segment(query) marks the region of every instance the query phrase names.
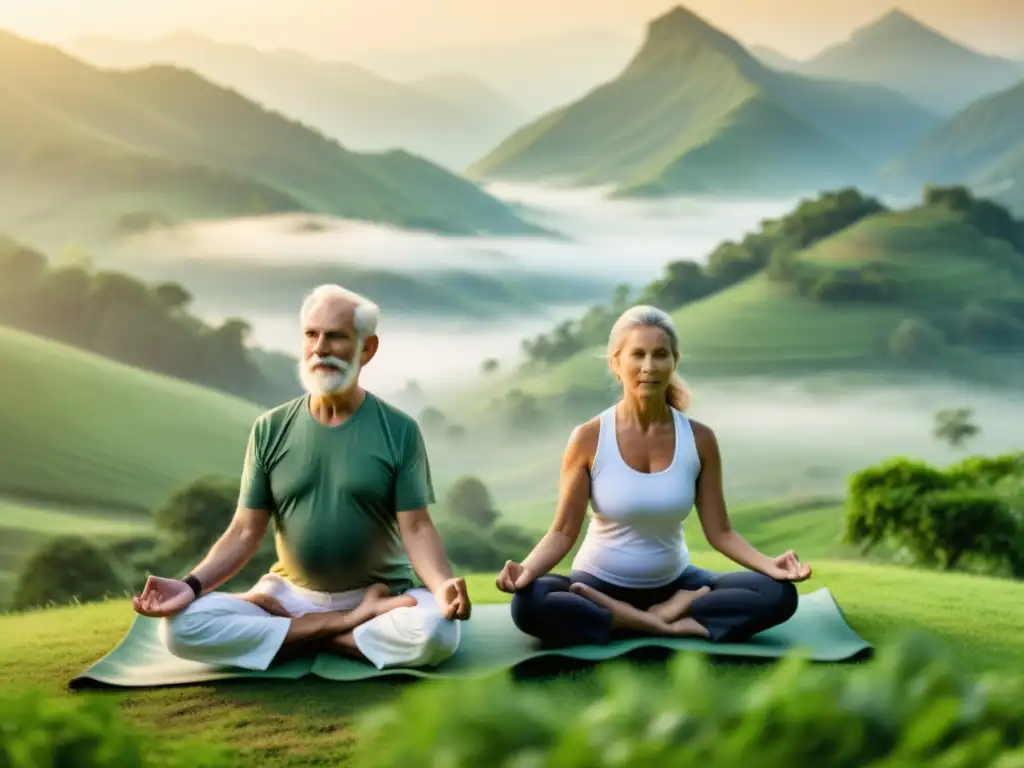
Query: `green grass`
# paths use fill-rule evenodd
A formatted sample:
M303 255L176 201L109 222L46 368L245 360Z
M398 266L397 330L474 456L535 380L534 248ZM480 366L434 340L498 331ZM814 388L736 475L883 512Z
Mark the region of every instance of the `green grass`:
M174 379L152 374L18 331L0 327L0 356L6 364L0 387L4 407L0 415L0 442L4 447L4 460L0 464L0 495L65 502L70 506L148 511L176 487L203 474L220 472L234 474L239 471L249 430L259 410L255 405Z
M239 752L239 765L347 765L358 736L352 720L367 708L387 701L410 683L333 684L322 681L247 683L195 686L140 692L104 692L75 695L116 696L133 719L166 739L197 738L227 743ZM854 629L876 644L910 629L926 630L957 650L961 661L972 671L1020 669L1024 664L1024 584L984 578L828 560L815 563L815 577L800 588L804 592L826 586L835 594ZM134 616L127 601L110 602L0 618L0 673L7 686L36 685L57 694L73 676L112 648L127 630ZM716 663L716 673L743 686L765 674L765 666ZM492 573L469 576L470 591L477 603L505 602L508 597L494 590ZM566 683L585 696L592 678L582 673ZM712 568L729 567L721 558L700 554L697 563Z

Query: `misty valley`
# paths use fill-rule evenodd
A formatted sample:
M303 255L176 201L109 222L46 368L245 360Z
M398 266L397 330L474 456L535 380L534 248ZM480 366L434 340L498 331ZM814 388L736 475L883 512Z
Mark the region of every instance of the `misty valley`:
M130 601L155 573L180 579L213 547L236 514L245 463L267 414L306 394L303 302L317 285L338 284L380 305L379 347L358 383L410 419L424 439L435 502L429 507L454 572L466 581L476 610L510 602L494 579L552 530L578 428L624 398L607 356L615 320L636 304L662 309L678 332L680 375L693 395L685 417L714 431L731 527L770 557L794 549L815 574L797 586L801 602L826 597L854 639L879 647L906 682L1004 674L1024 660L1024 159L1024 62L973 50L896 9L806 61L741 41L682 5L647 21L637 46L601 36L513 45L331 60L180 33L147 42L94 35L54 46L0 29L0 441L0 674L60 698L105 663L116 678L152 651L117 657L139 627ZM230 694L155 662L150 679L187 684L176 693L144 693L113 709L147 728L189 732L163 764L243 764L429 765L423 754L449 754L452 768L482 764L593 765L607 745L566 725L536 725L534 752L515 746L518 732L499 713L606 705L616 721L676 710L672 686L708 673L720 701L758 685L791 702L813 688L818 713L772 705L792 728L819 715L823 742L839 744L868 717L828 686L864 686L895 744L934 713L879 682L889 668L798 678L717 659L715 674L682 663L668 676L628 667L627 678L565 678L537 688L484 681L472 696L450 679L406 696L363 675L281 694L270 674ZM759 730L746 747L729 741L736 725L707 713L701 750L674 732L657 742L619 733L626 765L718 764L745 749L769 755L765 764L861 765L895 756L861 743L848 763ZM983 766L1023 746L1011 688L999 689L900 765ZM734 571L697 509L682 526L689 551L704 568ZM280 561L270 534L222 588L240 595ZM495 737L470 746L428 710ZM762 717L753 700L734 700L734 716L750 724ZM942 689L957 707L977 691L969 681ZM959 659L903 638L918 629ZM99 733L83 708L66 728ZM426 720L394 737L396 722L418 712ZM364 726L357 700L386 714ZM583 534L554 570L568 574ZM958 738L975 751L946 764ZM555 61L566 69L546 83L539 70ZM651 701L627 703L647 684Z

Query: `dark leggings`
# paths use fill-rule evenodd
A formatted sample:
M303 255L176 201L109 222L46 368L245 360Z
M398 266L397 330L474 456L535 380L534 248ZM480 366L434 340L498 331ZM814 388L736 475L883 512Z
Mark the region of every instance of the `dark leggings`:
M798 594L793 583L777 581L760 573L745 571L717 574L690 565L674 583L651 589L629 589L610 584L587 573L574 571L568 577L550 574L539 578L513 596L511 606L513 621L520 630L541 640L545 646L562 647L585 644L602 644L629 635L613 632L611 611L567 590L573 582L583 583L615 599L645 610L666 600L680 590L695 590L704 586L711 586L711 592L693 601L690 615L708 631L712 642L740 642L788 620L797 610Z

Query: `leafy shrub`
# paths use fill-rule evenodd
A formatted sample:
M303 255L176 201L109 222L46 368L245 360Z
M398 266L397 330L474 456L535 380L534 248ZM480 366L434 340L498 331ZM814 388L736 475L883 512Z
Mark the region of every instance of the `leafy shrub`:
M861 546L865 552L884 542L893 543L907 552L920 564L953 570L966 556L995 569L1008 568L1016 575L1024 555L1024 519L1014 506L1024 480L1021 465L1024 460L1019 453L993 459L972 459L943 471L920 462L897 457L865 469L851 476L849 487L849 507L845 521L844 540Z
M14 692L6 689L0 699L0 765L4 768L220 768L228 765L226 752L211 745L190 743L184 744L177 739L159 740L149 739L125 722L115 703L98 697L46 696L35 690Z
M159 534L164 538L170 555L175 556L193 557L204 554L226 530L236 510L239 494L239 483L237 479L217 476L206 476L189 483L176 490L154 513L154 525Z
M806 288L806 295L816 301L828 303L857 302L883 302L893 297L894 287L892 282L877 271L869 268L863 269L832 269L824 270L812 280Z
M945 346L945 340L942 333L936 328L924 320L917 318L906 318L897 327L890 338L888 348L890 357L898 363L909 365L914 365L928 362L934 359Z
M15 610L24 610L54 604L95 601L125 591L127 587L112 564L110 556L80 536L59 536L46 542L25 563L19 577L12 605Z
M482 481L473 476L464 476L457 479L452 485L446 497L446 506L452 517L482 528L488 528L492 526L500 515L495 507L489 491Z
M483 529L463 520L442 520L437 523L437 528L444 543L447 555L455 566L471 571L498 571L508 559L519 560L529 553L536 541L516 525L504 524L491 529Z
M505 766L512 768L717 768L814 766L818 768L979 768L1019 766L1024 758L1024 683L1003 675L978 680L960 672L952 657L927 637L909 636L881 649L875 662L857 669L816 667L796 657L784 660L764 679L747 689L715 675L705 657L681 653L670 663L668 673L653 677L620 664L599 669L599 690L585 698L548 686L515 686L508 677L479 680L451 680L419 686L365 717L357 750L366 768Z
M986 346L1001 347L1011 347L1024 343L1024 323L1011 315L971 301L958 313L954 321L955 330L959 339L963 342Z

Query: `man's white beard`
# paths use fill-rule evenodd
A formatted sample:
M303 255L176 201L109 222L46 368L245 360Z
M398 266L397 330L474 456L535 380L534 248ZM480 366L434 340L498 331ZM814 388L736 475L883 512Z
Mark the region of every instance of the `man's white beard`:
M306 391L315 397L336 394L346 391L355 384L360 368L359 361L363 346L361 340L357 345L352 364L333 356L319 357L315 355L305 361L300 361L299 368L299 376L302 384ZM327 369L314 369L319 365L329 366Z

